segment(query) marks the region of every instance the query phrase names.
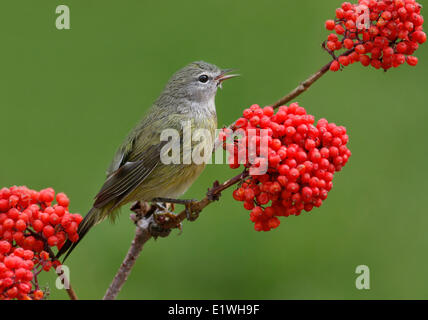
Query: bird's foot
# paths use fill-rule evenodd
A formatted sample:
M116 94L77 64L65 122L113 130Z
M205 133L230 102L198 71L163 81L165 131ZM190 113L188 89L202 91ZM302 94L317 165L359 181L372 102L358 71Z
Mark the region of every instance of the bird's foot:
M160 214L167 213L174 214L173 212L169 210L170 205L169 207L168 203L162 202L156 202L152 205L157 209L154 212L154 214Z
M200 211L197 207L198 200L194 199L182 199L162 198L156 198L151 201L166 203L175 204L181 204L185 206L186 218L190 221L195 221L199 216Z
M157 208L153 214L155 222L160 225L171 224L171 222L179 222L179 219L177 215L173 212L169 210L167 205L162 203L156 203L155 205Z
M166 228L163 226L174 224L180 224L178 216L173 212L171 212L166 204L159 202L152 204L157 209L153 213L153 217L155 223L151 225L150 230L152 236L156 238L159 237L165 237L169 235L171 231L171 228Z

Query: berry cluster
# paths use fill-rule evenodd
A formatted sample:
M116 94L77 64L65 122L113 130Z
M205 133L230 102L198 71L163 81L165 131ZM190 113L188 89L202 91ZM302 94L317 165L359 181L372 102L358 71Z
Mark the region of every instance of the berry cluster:
M44 189L39 192L23 187L13 187L0 189L0 299L41 299L45 295L39 287L36 278L42 270L49 271L52 266L56 268L60 263L54 259L53 247L60 249L67 239L73 242L78 240L77 228L83 218L78 214L73 214L68 211L70 201L64 193L58 193L55 197L55 192L52 188ZM52 203L56 198L56 204Z
M426 41L426 35L423 31L423 24L424 20L421 14L421 5L414 0L359 0L357 5L345 2L336 11L336 20L327 20L325 24L326 29L335 32L330 34L324 46L335 59L330 66L330 71L339 71L341 66L346 66L359 61L364 66L371 66L377 69L381 68L385 70L402 65L406 62L411 66L417 65L419 59L412 54ZM345 52L336 59L335 52L341 50L350 50Z
M268 231L280 225L279 216L301 215L302 210L309 212L315 207L320 207L332 188L334 173L341 170L347 162L352 152L347 148L348 138L345 127L336 125L324 119L320 119L315 126L314 116L307 114L305 109L296 103L292 103L288 106L281 106L275 115L273 107L260 108L257 104L243 111L243 116L235 122L233 131L225 128L219 138L223 141L223 147L230 153L229 164L231 168L238 168L241 164L249 170L249 178L245 179L240 187L233 192L233 199L244 202L244 208L251 211L250 217L256 231ZM255 144L255 154L251 155L250 144ZM260 171L264 162L267 168L264 172Z

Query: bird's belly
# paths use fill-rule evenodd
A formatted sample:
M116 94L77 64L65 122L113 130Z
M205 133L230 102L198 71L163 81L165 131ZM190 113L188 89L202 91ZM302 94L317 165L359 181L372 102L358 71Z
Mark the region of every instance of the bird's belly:
M150 201L154 198L172 198L176 199L185 193L202 172L204 170L205 164L197 165L192 164L188 165L170 165L174 167L166 169L167 165L159 170L155 170L142 184L140 187L139 187L127 197L126 202L139 201L139 200ZM168 172L168 174L164 173Z
M191 167L186 169L182 170L182 174L179 175L174 183L170 183L170 185L166 187L161 197L178 198L185 193L199 176L202 172L205 166L206 165L192 165ZM176 179L171 179L174 180Z
M132 192L127 197L124 201L124 203L143 200L144 201L150 201L155 198L178 198L185 193L203 171L206 164L199 162L195 163L193 160L191 164L159 164L147 178ZM214 114L214 119L205 117L198 119L192 119L197 123L192 126L192 130L197 129L205 129L209 131L211 135L211 148L214 142L215 131L217 124ZM211 156L211 149L206 149L207 143L196 143L192 142L192 155L196 154L200 155L204 154L209 150ZM181 146L180 150L183 151L183 147Z

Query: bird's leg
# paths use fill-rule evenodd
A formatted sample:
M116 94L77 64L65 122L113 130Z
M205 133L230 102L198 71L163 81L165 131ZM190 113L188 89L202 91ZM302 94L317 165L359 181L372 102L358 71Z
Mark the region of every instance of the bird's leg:
M158 202L157 200L154 204L157 208L156 213L168 213L172 214L171 210L170 212L167 204L168 203L162 202Z
M181 204L185 206L185 208L187 220L192 221L196 220L199 216L200 211L194 210L196 209L192 206L198 201L195 199L182 199L162 198L156 198L151 201L160 202L174 204Z
M157 202L155 202L154 205L157 208L153 214L154 214L155 220L156 222L162 224L169 220L170 219L175 220L177 219L177 215L173 212L169 210L167 203Z

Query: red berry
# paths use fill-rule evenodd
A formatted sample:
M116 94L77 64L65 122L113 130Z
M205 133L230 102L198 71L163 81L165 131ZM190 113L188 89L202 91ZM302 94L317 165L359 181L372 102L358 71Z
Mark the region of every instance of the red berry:
M42 299L44 295L42 291L40 290L36 290L33 295L34 295L34 299L36 300L40 300Z
M330 66L330 70L334 72L338 71L340 68L340 64L339 62L335 60L335 62L334 60Z
M328 41L326 45L329 50L331 51L335 51L336 49L336 43L332 41Z
M365 52L365 47L362 45L358 45L355 47L355 51L360 54L364 54Z
M50 246L52 247L57 245L58 243L58 238L55 236L50 236L47 240L47 241L49 245Z
M340 25L336 25L335 28L336 33L340 35L344 34L345 33L345 29Z
M370 57L369 57L366 55L361 55L360 57L360 61L363 66L369 66L370 64Z
M0 253L5 254L9 252L11 248L11 244L9 242L5 241L0 241Z
M338 61L339 61L340 64L344 66L348 66L350 62L349 57L345 56L340 56Z
M272 107L268 106L264 108L263 107L263 112L265 116L270 117L274 114L274 109Z
M43 235L47 238L53 235L54 235L55 231L53 227L49 225L48 225L43 228Z
M243 188L238 188L240 189L236 189L233 193L233 198L238 201L244 201L244 192ZM62 225L64 225L63 222ZM71 224L71 219L70 222Z
M12 287L12 288L7 290L6 293L8 297L13 299L14 298L18 295L18 288L16 287Z
M54 192L52 190L47 189L40 191L39 197L40 201L48 203L52 202L54 199Z
M25 230L27 226L25 222L23 221L25 220L19 219L15 224L15 226L16 230L20 231L24 231Z
M32 224L34 231L38 232L42 231L42 230L44 226L43 222L40 220L34 220Z
M335 26L335 24L334 20L327 20L325 24L326 29L329 30L334 30Z
M56 197L56 202L57 200L58 205L62 206L66 208L68 207L70 202L68 197L63 193L58 193Z
M59 223L60 221L60 219L58 215L54 213L52 213L49 218L49 220L50 224L55 225Z
M250 171L250 177L243 182L241 187L233 191L233 198L238 201L243 201L244 208L251 211L250 219L254 224L255 231L268 231L277 227L279 223L278 216L300 215L303 210L310 211L315 206L320 206L327 197L328 193L332 186L333 173L341 169L348 160L350 153L346 146L349 139L345 128L331 123L324 119L319 120L315 128L314 123L314 117L296 103L292 103L288 106L281 106L276 114L270 106L263 109L256 105L244 111L252 123L249 127L243 128L244 136L228 146L224 145L225 149L235 150L249 140L254 141L259 149L256 153L256 161L245 161L251 169L259 168L262 160L267 161L269 170L260 174ZM74 242L78 241L77 227L82 220L81 215L64 213L61 219L61 224L65 229L66 235L62 230L48 239L50 245L56 245L60 248L67 236L70 241ZM249 128L254 128L253 123L269 129L267 143L264 147L258 130L254 137L247 136ZM360 54L355 52L348 56L341 56L338 60L346 66L346 59L359 60ZM361 55L362 63L367 63L366 59L370 59L368 55ZM55 206L53 210L44 209L51 216L55 213ZM331 34L328 39L333 42L337 39ZM267 158L260 157L262 149ZM244 158L248 157L248 152L243 152ZM261 206L267 206L264 210Z
M13 228L15 224L13 220L9 218L10 219L6 219L3 223L3 227L5 230L9 230Z
M239 118L235 123L236 128L242 128L247 126L248 122L248 120L244 118Z
M418 58L413 56L408 56L407 59L407 63L411 66L416 66L418 63Z
M344 46L346 49L350 49L353 48L354 44L354 43L351 39L347 38L344 41Z
M420 44L422 44L426 42L427 38L426 34L422 31L415 31L412 36L412 40L413 38L415 42L416 41Z
M9 207L9 201L5 199L0 199L0 212L4 212L8 211Z
M393 67L398 67L406 61L412 66L418 62L413 58L407 58L413 56L419 45L426 42L426 34L423 30L423 24L424 20L420 13L421 6L415 0L359 0L358 3L352 4L348 2L343 3L341 8L336 9L336 20L328 20L325 25L327 30L336 32L328 34L326 45L327 50L335 52L343 48L350 50L355 47L355 51L348 55L349 61L338 54L340 64L345 67L350 64L360 61L363 66L371 66L377 69L387 70ZM358 17L357 13L361 5L367 6L370 12L369 16L364 18L364 22L369 24L368 29L364 26L356 24ZM336 62L330 66L330 71L337 71L341 68Z

